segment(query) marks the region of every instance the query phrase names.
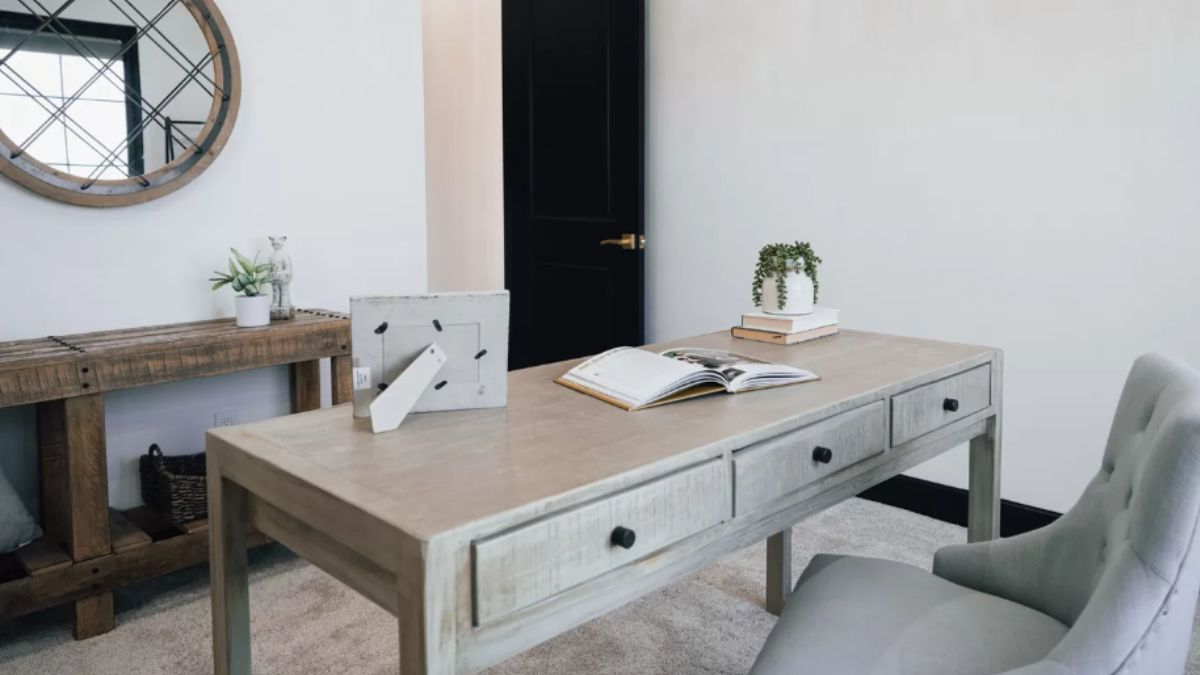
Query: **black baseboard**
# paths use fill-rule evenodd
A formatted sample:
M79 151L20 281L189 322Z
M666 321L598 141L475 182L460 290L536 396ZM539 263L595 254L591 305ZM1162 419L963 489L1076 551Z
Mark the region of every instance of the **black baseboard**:
M968 494L966 490L903 475L899 475L866 490L859 497L910 511L942 521L963 526L967 526ZM1002 499L1001 506L1001 536L1006 537L1024 533L1044 526L1056 520L1061 514L1047 510Z

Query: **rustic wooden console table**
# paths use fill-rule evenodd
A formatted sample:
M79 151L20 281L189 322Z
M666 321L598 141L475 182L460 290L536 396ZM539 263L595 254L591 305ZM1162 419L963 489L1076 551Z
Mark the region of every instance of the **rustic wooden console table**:
M173 528L144 506L123 513L109 508L104 405L104 392L287 364L291 364L293 412L320 408L320 358L331 357L334 404L351 400L350 363L350 324L347 315L317 310L299 310L295 319L259 328L238 329L232 320L218 320L5 342L0 342L0 407L36 404L44 538L0 559L0 618L9 618L67 602L74 602L74 634L79 640L107 632L114 627L112 589L205 561L208 555L208 522L204 520Z

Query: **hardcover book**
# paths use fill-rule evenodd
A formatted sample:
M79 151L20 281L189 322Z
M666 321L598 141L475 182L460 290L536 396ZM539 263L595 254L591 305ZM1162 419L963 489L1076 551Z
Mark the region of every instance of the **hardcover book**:
M573 368L555 381L561 384L627 410L632 411L719 392L735 393L801 383L819 379L815 373L794 367L720 350L693 348L677 348L658 353L630 347L618 347L593 357Z
M792 333L783 333L738 327L731 328L731 333L733 337L783 345L790 345L838 334L839 326L835 324L819 328Z
M838 324L838 310L824 307L816 307L813 312L803 315L792 316L771 314L759 311L754 311L743 314L742 321L742 328L768 331L779 333L795 333Z

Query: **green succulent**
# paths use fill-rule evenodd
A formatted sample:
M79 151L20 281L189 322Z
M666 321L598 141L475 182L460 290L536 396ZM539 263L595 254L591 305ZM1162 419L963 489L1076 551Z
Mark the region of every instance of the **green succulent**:
M239 253L236 249L231 248L232 255L228 261L228 273L221 271L214 271L214 276L208 280L213 282L212 290L216 290L226 285L230 285L235 292L251 297L260 295L263 291L263 286L270 282L272 271L271 263L259 263L257 253L253 261Z
M813 281L813 299L816 303L819 286L817 271L822 259L816 255L809 243L797 241L791 244L781 243L766 245L760 250L752 287L753 302L757 306L762 306L762 284L769 278L773 277L780 304L786 304L787 292L786 276L792 272L803 272Z

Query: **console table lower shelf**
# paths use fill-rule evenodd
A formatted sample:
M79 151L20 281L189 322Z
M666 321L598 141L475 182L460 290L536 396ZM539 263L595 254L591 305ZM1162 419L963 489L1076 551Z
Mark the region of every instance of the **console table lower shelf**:
M44 538L0 559L0 608L5 616L16 616L91 597L142 580L208 561L209 519L201 519L176 526L166 522L155 512L144 506L124 511L109 509L109 524L112 540L112 554L91 560L75 562L56 544ZM248 536L248 546L255 547L269 542L268 537L252 531ZM111 599L102 604L111 612Z

